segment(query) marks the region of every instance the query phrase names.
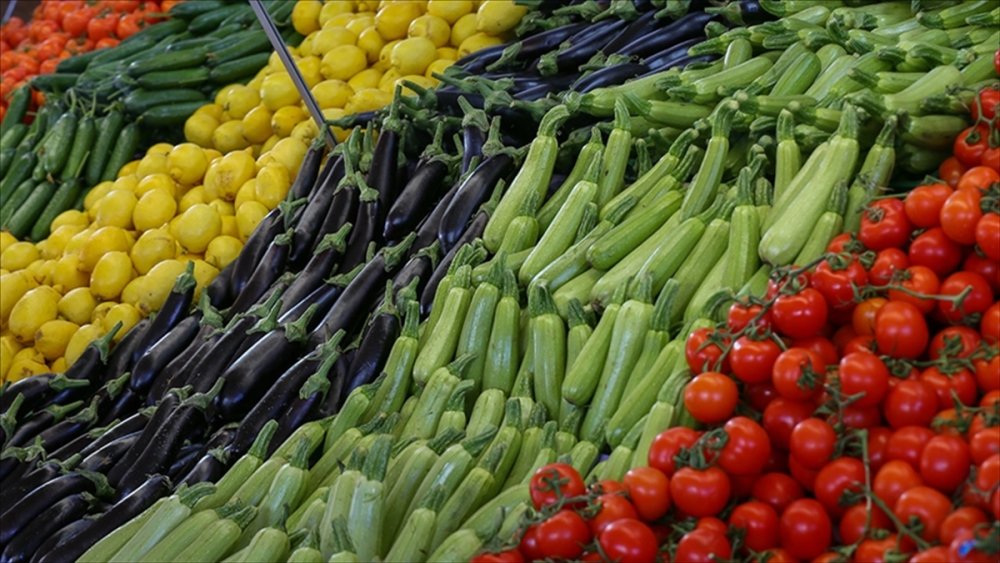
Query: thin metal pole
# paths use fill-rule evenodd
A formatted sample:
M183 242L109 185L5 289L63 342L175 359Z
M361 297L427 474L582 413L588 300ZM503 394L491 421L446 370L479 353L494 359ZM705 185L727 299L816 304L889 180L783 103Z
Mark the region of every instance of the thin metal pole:
M4 13L1 21L5 23L12 17L15 11L17 4L17 0L10 0L8 4L7 8Z
M333 148L336 144L336 140L329 127L327 127L321 110L287 48L276 26L260 0L249 0L250 5L269 40L278 55L321 133L324 137L329 147Z

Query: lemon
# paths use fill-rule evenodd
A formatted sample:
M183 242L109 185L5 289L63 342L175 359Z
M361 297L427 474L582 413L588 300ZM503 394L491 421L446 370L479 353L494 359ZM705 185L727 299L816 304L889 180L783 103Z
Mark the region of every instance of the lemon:
M378 88L386 93L393 94L396 81L403 76L396 68L389 68L381 77Z
M274 208L284 199L288 192L291 182L290 176L287 169L283 165L275 164L268 164L258 172L256 179L255 195L255 199L270 209Z
M270 124L272 132L280 137L289 137L295 126L309 118L308 114L298 105L283 107L274 112Z
M197 203L207 203L208 199L204 186L197 186L187 191L179 200L177 206L177 211L181 212L185 211L193 205Z
M422 75L410 75L401 77L397 82L397 84L402 85L403 80L425 88L432 88L437 85L437 80L433 78L429 78ZM403 91L404 95L414 95L415 93L407 87L403 87Z
M323 56L321 70L324 78L331 79L347 80L367 67L367 55L365 51L354 45L341 45L332 49Z
M113 302L100 302L95 308L92 314L91 323L96 325L103 326L103 322L108 312L117 304Z
M132 264L139 274L145 274L159 262L174 258L178 252L176 240L166 227L147 231L141 235L132 248L129 254Z
M16 303L29 291L37 287L38 284L30 273L26 271L7 273L0 277L0 320L2 324L6 324L11 311Z
M195 112L195 114L204 114L210 116L217 121L221 121L224 108L219 104L213 102L200 106Z
M323 27L328 28L339 27L346 28L348 24L356 18L356 14L350 13L340 13L324 22Z
M167 152L148 152L139 162L138 166L135 171L135 175L141 178L156 173L166 173L169 169L167 159Z
M419 37L423 37L432 41L436 48L447 45L450 38L451 30L449 23L441 17L427 14L419 17L413 20L408 29L408 35L410 38Z
M99 260L91 274L90 287L92 294L99 299L107 301L116 299L120 294L122 290L135 276L129 254L119 251L107 253Z
M128 237L122 228L111 226L106 226L98 229L90 235L80 252L81 261L78 267L84 272L91 272L98 261L103 255L109 252L118 251L129 252L131 245Z
M85 287L89 282L89 274L80 270L81 261L78 255L72 254L68 254L57 260L52 273L52 282L53 286L63 292L70 291L77 288Z
M179 216L176 223L170 229L171 233L186 251L198 253L204 252L209 242L221 232L221 219L219 213L209 205L203 204L196 204Z
M142 316L140 312L134 305L127 303L119 303L109 309L102 322L102 326L106 327L109 331L118 324L121 323L120 327L112 338L113 342L118 342L141 320Z
M222 198L232 202L238 190L244 183L255 175L256 169L253 157L245 151L236 151L228 154L222 158L210 164L205 176L205 192L209 199Z
M136 160L127 163L120 168L116 174L116 178L120 178L126 176L132 176L136 174L140 161Z
M436 55L437 59L442 60L440 59L453 61L457 60L458 56L458 51L453 47L439 47L436 51Z
M457 48L469 37L476 33L476 14L469 13L463 16L452 25L450 40L449 42L451 46Z
M268 75L262 82L260 95L263 103L270 111L275 111L282 107L297 104L300 100L300 96L291 79L287 72L279 71Z
M186 186L191 186L200 182L209 164L209 160L204 150L194 143L180 143L168 155L168 169L169 177L176 182Z
M259 151L256 154L260 155L267 154L273 147L282 138L275 134L272 134L261 146Z
M208 263L220 270L237 257L242 249L243 245L240 240L232 236L225 235L221 235L211 241L205 252L205 258Z
M232 119L241 119L252 109L260 103L260 96L258 91L252 88L245 86L239 86L231 91L229 95L224 109L229 114Z
M358 39L358 35L344 27L332 27L328 26L315 33L312 45L312 50L314 54L321 57L336 47L344 45L355 45Z
M247 201L254 201L256 196L256 178L251 178L240 187L234 201L234 208L238 210L241 205Z
M133 175L129 175L115 179L111 187L105 192L105 194L113 190L119 189L129 191L134 191L138 185L140 178ZM150 174L150 176L156 176L155 172L154 174Z
M451 25L458 21L462 17L473 12L473 2L470 0L429 0L427 3L427 13L434 16L444 19L447 23Z
M447 68L454 64L454 60L446 59L437 59L428 66L424 73L425 77L432 78L434 74L443 74Z
M46 365L40 361L28 359L21 359L15 358L12 362L10 367L5 377L6 382L15 382L25 378L45 373L50 371Z
M321 109L336 108L343 108L354 91L347 83L341 80L325 80L311 88L311 92L314 96Z
M102 336L102 327L98 324L84 324L74 333L67 344L64 357L68 366L71 366L82 354L90 343Z
M138 276L126 285L121 294L121 302L136 306L145 290L146 284L146 276Z
M98 184L91 189L84 198L84 209L89 210L93 208L97 201L105 195L112 189L114 189L114 182L110 181L106 181ZM83 224L87 224L86 219Z
M271 124L272 116L272 112L262 105L258 105L247 113L243 118L243 135L250 143L263 143L273 132Z
M97 305L97 301L88 287L79 287L71 290L61 297L57 305L59 315L64 318L78 325L88 322L92 317L93 311Z
M307 56L297 60L297 65L308 88L311 88L323 80L321 59L317 56Z
M28 291L16 302L11 310L8 322L8 326L11 332L19 342L26 343L32 341L35 333L41 325L56 318L58 314L58 302L61 295L54 289L47 286L39 286Z
M410 22L421 15L421 6L415 2L403 1L389 3L379 9L375 17L375 26L382 37L389 40L405 38Z
M356 44L360 48L366 53L366 58L369 63L373 63L379 60L379 54L386 44L385 40L381 36L376 28L373 25L360 31L358 37Z
M392 52L395 47L401 40L397 39L384 44L379 53L379 61L374 65L384 72L392 68L391 57Z
M501 45L503 42L500 38L480 32L470 36L463 41L459 47L458 54L460 58L485 48L497 45Z
M327 0L324 4L318 16L318 21L321 26L334 17L341 14L351 14L353 11L353 2L350 0Z
M112 190L95 205L95 224L101 227L112 226L127 229L132 229L132 214L137 202L136 194L128 190Z
M38 249L32 244L28 242L17 242L8 246L0 255L0 267L12 272L23 269L40 257Z
M358 113L380 109L392 102L392 94L375 88L369 88L358 91L352 98L345 109L349 113Z
M177 210L177 202L171 195L164 190L154 190L144 194L135 205L133 212L132 222L137 230L144 231L159 227L167 223L175 214Z
M212 135L212 145L222 152L225 153L241 150L249 146L249 141L243 136L243 124L241 120L230 120L223 123L216 128Z
M220 123L219 119L206 113L200 114L196 112L189 117L185 122L184 127L184 135L187 140L202 147L212 147L212 134Z
M308 144L317 136L319 131L314 121L310 119L304 121L299 123L291 132L290 137L301 141Z
M59 214L52 222L50 227L53 232L64 226L68 226L85 227L88 223L88 217L84 212L74 209L70 209Z
M377 88L381 78L382 74L379 70L372 68L368 68L358 73L351 78L348 83L354 91L355 91L365 88Z
M55 261L53 260L48 260L40 259L31 263L25 270L25 271L29 272L38 283L46 285L51 285L51 279Z
M178 260L169 260L158 263L145 277L145 282L137 306L142 313L147 314L159 310L174 286L178 277L185 271L185 264Z
M16 243L17 239L10 233L6 231L0 231L0 253L7 249L10 245Z
M268 212L268 209L261 203L254 201L248 201L239 207L236 214L237 226L239 230L240 237L244 242Z
M323 5L320 0L296 0L291 16L292 26L297 32L305 36L320 28L319 17Z
M300 140L293 138L285 138L277 142L268 153L267 157L267 161L274 161L284 165L293 179L297 174L303 160L308 149L308 145Z
M0 337L0 383L3 382L13 363L14 357L20 350L20 346L13 337L6 335Z
M220 199L215 199L207 204L219 213L220 217L225 216L231 216L235 214L235 206L233 203Z
M214 99L214 104L221 108L220 114L214 117L221 120L221 115L228 101L228 97L233 90L241 86L241 84L230 84L223 87L218 91Z
M49 238L44 241L46 250L42 250L42 257L49 259L55 259L61 257L70 239L77 234L83 231L83 227L76 225L63 225L56 228L50 233ZM39 245L41 251L41 242Z
M169 143L162 142L154 144L147 149L147 155L152 154L168 155L174 146Z
M79 328L78 324L65 320L55 319L45 323L39 327L34 336L34 346L48 361L52 361L64 355L67 346L71 338Z
M344 27L359 36L365 29L372 28L375 26L374 13L369 14L356 14L351 20L346 23Z
M193 260L194 265L192 274L196 282L194 300L198 299L202 290L215 279L219 272L217 268L205 261L200 259Z
M514 29L529 9L525 6L515 4L514 0L485 0L480 6L476 14L476 31L487 33L491 35L498 35Z

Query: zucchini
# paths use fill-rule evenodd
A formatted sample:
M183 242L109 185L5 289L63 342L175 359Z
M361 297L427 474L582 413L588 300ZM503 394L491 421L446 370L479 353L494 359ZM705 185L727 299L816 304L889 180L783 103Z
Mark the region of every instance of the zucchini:
M138 89L131 92L123 101L125 109L129 114L139 115L155 107L186 102L196 102L206 103L207 99L201 91L188 88L173 88L162 90L152 90Z

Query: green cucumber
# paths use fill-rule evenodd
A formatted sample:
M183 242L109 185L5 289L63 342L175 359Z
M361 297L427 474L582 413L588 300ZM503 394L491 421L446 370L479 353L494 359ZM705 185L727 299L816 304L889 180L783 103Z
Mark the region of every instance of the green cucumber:
M99 181L106 181L115 179L120 168L126 164L133 156L138 148L140 133L140 128L138 123L129 123L122 130L108 159Z
M191 115L198 109L205 104L204 100L192 101L159 105L151 108L142 113L139 117L139 121L144 124L155 126L174 126L181 125Z
M5 228L8 220L13 213L21 206L31 193L36 183L30 178L25 180L13 190L0 207L0 228Z
M152 90L138 89L131 92L123 101L125 109L129 114L139 115L155 107L186 102L196 102L207 103L207 99L201 91L188 88L172 88L163 90Z
M93 187L100 182L111 152L123 128L125 116L121 111L113 108L105 117L100 120L95 144L88 160L85 175L86 184Z
M220 64L212 69L209 73L209 80L216 84L226 84L242 80L255 74L262 68L267 65L270 56L270 52L263 52L249 55Z
M154 71L139 76L136 80L140 87L150 89L198 87L208 81L210 77L208 69L203 67L196 67L178 70Z
M128 74L132 76L139 76L153 72L159 72L199 67L205 63L208 55L208 50L206 46L196 46L189 49L167 53L151 58L132 62L127 69Z
M70 208L74 204L82 190L80 182L76 178L66 181L58 187L34 223L29 236L30 240L37 242L49 237L51 222L60 214Z
M56 192L56 186L48 182L44 181L36 185L36 186L24 201L11 216L6 226L12 235L18 239L23 239L30 231L50 200Z

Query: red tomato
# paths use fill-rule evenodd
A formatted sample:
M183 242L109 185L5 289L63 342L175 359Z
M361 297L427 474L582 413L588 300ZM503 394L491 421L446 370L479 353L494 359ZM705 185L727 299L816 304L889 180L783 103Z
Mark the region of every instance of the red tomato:
M725 535L712 530L702 529L696 529L685 534L677 544L675 560L679 562L696 563L712 563L716 561L732 559L732 548Z
M935 434L930 428L919 426L908 426L895 430L889 439L886 449L886 460L902 460L914 467L918 466L923 449L927 443Z
M764 468L770 455L770 441L766 431L758 423L751 419L743 416L739 416L729 419L724 426L728 439L719 454L718 463L729 475L754 475L760 473Z
M879 426L868 430L868 442L869 460L872 471L877 472L884 464L887 460L887 452L889 440L892 434L891 430L885 427Z
M672 476L676 469L675 457L682 449L692 447L700 437L700 433L687 427L674 427L662 432L655 437L651 445L648 457L648 464L664 473L668 477Z
M924 370L920 376L920 381L930 385L938 398L938 409L949 409L955 406L953 401L957 398L963 405L973 405L977 398L977 385L975 377L969 369L959 368L953 373L945 374L935 365Z
M884 199L873 202L862 215L858 238L866 247L877 251L894 247L902 247L908 240L912 227L906 214L904 203L897 199Z
M844 513L845 509L861 501L863 497L859 493L864 489L865 475L864 465L861 460L849 457L841 457L830 462L819 471L814 482L814 493L817 500L821 502L829 513L838 517ZM852 494L856 497L853 503L844 502L847 494Z
M1000 342L1000 301L993 304L983 315L980 326L980 333L985 341L995 343Z
M87 25L87 29L88 37L93 41L98 42L103 39L111 37L114 32L117 25L117 20L111 16L91 18Z
M539 546L538 524L533 524L526 529L519 544L518 549L526 561L533 561L546 559L548 555L542 551L540 544Z
M846 355L841 359L838 370L841 392L846 396L861 395L852 405L856 407L866 407L877 406L882 400L888 391L890 374L888 369L879 357L873 354L862 352L854 352Z
M935 309L936 303L932 296L938 292L940 284L937 274L931 269L922 265L912 265L902 272L898 273L893 285L901 289L889 289L888 296L890 301L905 302L913 304L923 313L927 313Z
M684 391L684 405L695 420L706 424L717 423L727 420L732 414L735 409L739 396L738 388L731 378L721 373L715 372L705 372L698 375L688 383Z
M937 227L940 223L940 210L949 196L953 193L953 188L946 184L937 183L919 186L908 193L904 201L904 206L907 217L914 226L921 228Z
M872 284L881 285L886 285L892 280L894 272L901 270L905 270L909 265L909 259L906 253L902 250L898 248L888 248L878 252L874 261L868 271L869 279Z
M1000 173L989 167L983 166L975 166L964 173L957 186L957 190L973 190L980 193L984 193L993 183L1000 182Z
M619 496L623 496L626 492L626 488L620 481L608 479L604 479L590 485L589 489L594 492L600 495L607 494L616 494Z
M899 497L906 491L923 484L919 474L910 464L902 460L890 460L874 476L872 487L873 492L890 507L894 506Z
M813 399L823 388L825 367L820 357L808 349L792 347L781 353L775 362L772 369L772 381L776 389L781 396L792 400L803 401Z
M121 16L116 25L116 35L121 39L127 38L141 30L145 23L141 14L129 14Z
M641 518L646 521L654 521L659 519L669 510L671 502L670 495L670 485L669 480L665 474L659 470L651 467L637 467L628 471L624 477L623 481L628 490L629 497Z
M777 330L783 334L796 339L807 338L817 335L826 324L828 316L828 307L826 301L818 290L810 287L801 290L797 293L778 297L773 306L771 313L774 324Z
M919 535L925 540L932 542L938 541L941 526L945 517L951 512L951 501L946 495L931 487L921 485L908 489L900 495L893 508L894 515L902 522L909 522L911 518L917 518L922 524L923 528Z
M713 531L724 535L728 533L728 525L719 518L708 516L710 517L703 517L698 519L695 528L698 529L703 529Z
M524 563L525 560L522 554L515 549L508 550L496 553L482 553L472 558L471 563Z
M768 473L761 476L754 484L752 490L752 497L770 505L780 514L791 502L804 496L802 488L796 480L784 473Z
M591 541L591 530L581 516L572 510L562 510L538 524L536 530L539 548L548 558L557 559L574 559L583 553L585 545Z
M845 354L855 352L863 352L872 353L878 348L873 336L855 336L844 345L843 352Z
M962 326L953 326L942 329L932 339L929 346L929 354L931 359L936 360L943 357L952 358L967 358L975 352L979 346L981 341L980 335L973 329Z
M778 542L778 514L773 506L765 502L752 500L736 506L731 513L728 520L729 527L745 530L744 545L754 551L762 551L776 546Z
M723 354L720 344L725 345L725 343L714 330L707 328L701 328L692 332L685 344L685 356L692 371L696 374L714 370ZM727 371L725 361L722 370Z
M771 378L771 371L775 361L781 352L781 348L771 338L760 340L743 335L734 342L729 358L733 375L745 383L749 384L769 382Z
M891 534L879 539L867 539L862 541L859 545L853 556L853 561L871 563L889 563L896 560L899 555L905 555L905 553L901 554L899 548L900 540L895 534Z
M980 206L981 196L977 190L956 190L946 201L941 210L940 217L941 226L948 237L957 242L966 245L971 245L976 242L975 231L978 223L984 214Z
M533 504L536 509L555 504L565 498L580 496L586 494L586 488L580 475L571 465L563 463L552 463L538 469L531 478L530 489Z
M1000 294L1000 261L994 260L987 257L979 249L975 249L968 253L962 266L963 270L981 275L985 279L987 280L995 294Z
M943 521L940 532L940 539L943 544L949 544L964 531L973 531L977 524L988 523L988 518L983 511L975 507L960 507L951 512Z
M954 273L943 281L939 291L942 296L954 296L965 295L959 303L942 300L938 302L938 309L949 322L956 323L960 322L969 315L983 313L993 304L993 296L992 289L987 281L978 274L963 271Z
M927 324L921 311L913 303L897 301L891 301L878 310L876 317L875 337L879 350L893 357L907 359L919 357L925 351L929 338Z
M925 484L946 493L950 493L963 483L968 475L971 464L971 458L968 445L962 438L946 435L940 435L933 438L928 442L921 455L920 468L920 474Z
M832 524L829 517L819 502L812 499L799 499L791 503L780 516L780 535L781 547L788 550L790 554L801 559L811 559L820 555L829 547L832 537Z
M770 312L762 312L763 308L759 305L753 305L740 301L736 301L731 305L727 315L727 325L731 333L735 334L740 332L752 322L754 326L762 329L770 327Z
M883 406L885 417L891 427L897 429L907 426L928 426L933 419L938 409L938 399L933 389L927 384L921 381L905 380L898 384L889 391Z
M635 508L627 499L620 495L616 494L605 494L596 498L600 508L596 515L590 520L589 524L591 531L594 535L599 535L608 524L615 521L628 518L635 519L639 518Z
M763 413L763 425L771 440L772 445L784 449L788 449L792 432L796 425L811 416L816 407L811 402L790 400L783 397L778 397L771 401Z
M970 107L973 121L979 121L981 116L988 120L993 119L996 114L996 107L1000 100L1000 91L993 87L984 87L970 103Z
M748 386L744 389L743 396L748 405L756 411L762 412L773 399L779 395L772 385L769 383Z
M909 253L910 263L914 265L925 266L940 277L951 273L961 264L963 256L963 247L950 239L940 227L934 227L917 236L910 244Z
M808 418L795 425L790 437L790 453L793 459L803 466L808 469L818 470L828 462L835 450L837 439L836 433L830 424L820 418Z
M611 560L621 563L646 563L655 560L658 549L656 537L650 528L638 520L624 519L612 523L603 530L599 537L599 543L605 555Z
M870 516L871 520L869 527L869 512L865 503L858 503L846 509L841 516L838 527L841 543L846 544L852 544L862 539L870 530L885 529L891 529L891 522L883 511L874 506Z
M1000 484L1000 454L994 454L981 463L976 469L975 478L970 487L967 488L963 498L966 504L976 505L985 510L993 510L992 503L994 499L990 496Z
M985 150L989 133L986 125L978 125L970 127L963 131L955 138L953 146L953 152L958 159L967 167L971 167L979 165L982 155Z
M856 259L844 264L831 265L830 261L824 261L817 265L811 279L811 285L822 294L831 308L842 308L854 305L854 288L865 286L868 282L868 274L860 263Z
M725 472L715 466L704 469L686 467L678 470L670 479L670 496L676 507L686 514L698 517L707 516L713 516L721 512L729 500L731 491L731 485L729 477Z
M959 531L948 547L947 560L951 563L996 563L996 553L989 547L991 543L995 543L995 539L983 529L978 529L974 531L964 530Z
M843 233L838 235L831 240L826 249L827 253L839 254L847 251L848 247L852 245L854 241L851 233Z
M992 456L1000 452L1000 426L992 426L994 427L985 428L976 432L970 436L969 449L973 464L979 465Z
M987 393L1000 391L1000 355L991 358L990 360L978 359L973 362L976 369L976 379L980 390Z
M987 167L999 173L1000 173L1000 146L996 147L987 147L980 159L981 166Z
M916 554L908 560L908 563L940 563L943 561L948 561L950 556L948 548L944 546L935 546Z
M852 327L858 336L871 336L875 334L876 317L877 313L889 300L879 297L875 297L867 299L858 305L854 310L852 316Z

